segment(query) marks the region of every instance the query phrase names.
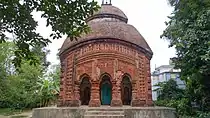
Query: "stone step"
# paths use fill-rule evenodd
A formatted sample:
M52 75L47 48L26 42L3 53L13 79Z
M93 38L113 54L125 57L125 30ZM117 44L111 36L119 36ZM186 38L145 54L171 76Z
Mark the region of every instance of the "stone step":
M124 109L120 109L108 108L96 108L94 109L89 109L86 111L124 111Z
M100 114L105 115L124 115L124 111L95 111L91 110L93 111L86 111L85 114L90 115L95 115L93 114L98 115Z
M90 109L86 110L86 111L84 115L84 118L124 118L125 114L124 116L124 110L122 109Z
M84 115L84 118L124 118L124 115Z

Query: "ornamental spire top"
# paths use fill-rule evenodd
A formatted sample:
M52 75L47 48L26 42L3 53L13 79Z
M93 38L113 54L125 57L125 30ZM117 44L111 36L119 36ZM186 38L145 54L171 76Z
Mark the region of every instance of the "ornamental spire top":
M111 5L111 0L102 0L102 5Z

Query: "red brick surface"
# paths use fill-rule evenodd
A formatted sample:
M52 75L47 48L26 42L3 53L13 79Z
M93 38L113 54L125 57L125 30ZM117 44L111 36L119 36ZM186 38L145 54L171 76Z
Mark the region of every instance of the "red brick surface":
M101 77L104 73L111 77L112 89L112 99L111 106L122 106L121 95L121 91L120 87L123 75L128 74L131 80L132 86L132 97L131 106L152 106L152 97L150 71L150 57L146 56L144 52L132 46L120 44L121 43L100 42L91 44L87 44L73 50L69 49L60 55L61 63L61 75L60 92L58 106L80 106L80 99L79 86L81 81L84 74L90 76L91 90L91 99L89 103L89 107L97 107L101 105L100 96L100 87Z

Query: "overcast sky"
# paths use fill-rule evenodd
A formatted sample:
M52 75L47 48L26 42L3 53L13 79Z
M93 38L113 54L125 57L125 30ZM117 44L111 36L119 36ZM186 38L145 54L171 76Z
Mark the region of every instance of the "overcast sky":
M137 29L145 39L151 48L154 54L152 59L151 62L151 71L153 71L156 65L157 67L163 65L167 65L169 62L169 58L175 56L175 50L172 48L168 48L168 42L162 39L160 39L160 36L166 27L164 23L164 22L168 20L166 16L169 16L172 11L172 8L168 5L167 0L112 0L112 5L113 5L119 8L127 15L128 19L128 23L136 27ZM48 60L54 64L59 63L59 59L58 61L56 55L58 52L58 50L61 46L63 42L66 37L65 36L61 39L57 40L52 40L52 42L48 47L51 51L50 55L48 56ZM34 17L39 23L39 25L37 31L41 33L44 37L49 37L51 30L50 28L46 28L46 22L45 20L40 18L40 14L35 12ZM100 5L102 0L97 0Z

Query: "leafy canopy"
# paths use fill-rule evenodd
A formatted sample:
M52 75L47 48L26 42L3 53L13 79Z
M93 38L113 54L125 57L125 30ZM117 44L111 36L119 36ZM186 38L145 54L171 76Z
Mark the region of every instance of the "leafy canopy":
M182 69L181 76L187 83L187 90L190 101L195 102L200 106L201 110L206 110L210 109L210 78L210 21L210 0L169 0L169 2L174 8L172 15L169 17L170 21L166 23L167 27L161 36L162 38L166 38L170 43L169 47L175 47L177 55L174 59L176 67Z
M182 70L182 74L185 76L189 75L193 73L198 72L205 74L209 74L210 66L210 1L208 0L187 0L185 1L181 1L171 4L176 6L170 18L171 19L170 21L166 23L168 27L165 30L161 37L165 37L170 43L170 47L174 46L176 49L177 55L177 59L176 63L177 67L181 68Z
M33 54L30 50L31 45L33 47L38 44L46 46L51 41L43 37L38 33L36 32L37 22L32 16L32 12L42 12L42 18L46 18L47 22L47 26L51 26L53 31L50 36L54 39L61 38L61 35L65 34L73 39L79 36L83 32L88 32L88 27L84 20L89 16L92 15L94 11L98 10L99 6L97 4L94 0L90 1L84 0L0 0L0 43L5 42L8 38L6 34L8 33L14 36L14 41L18 48L15 52L16 57L14 60L15 66L20 66L21 60L23 58L27 59L32 60L36 60ZM37 62L33 61L31 62Z

